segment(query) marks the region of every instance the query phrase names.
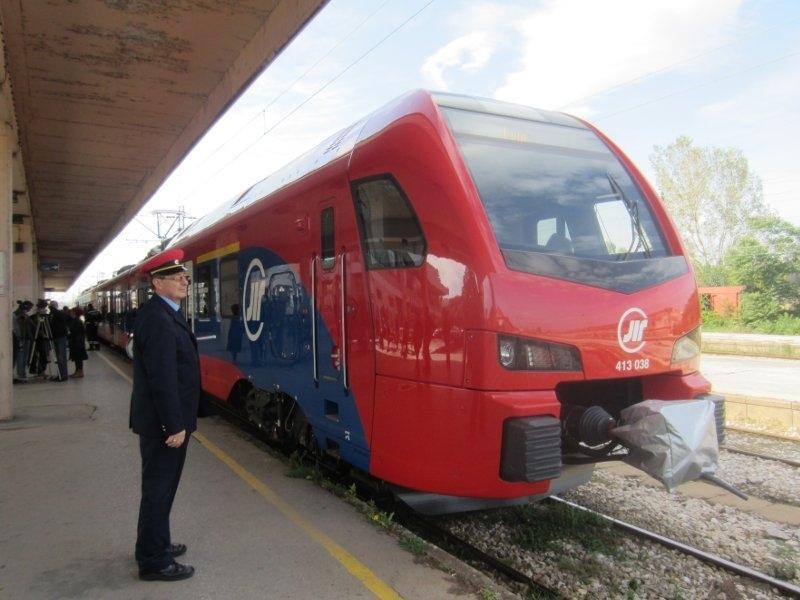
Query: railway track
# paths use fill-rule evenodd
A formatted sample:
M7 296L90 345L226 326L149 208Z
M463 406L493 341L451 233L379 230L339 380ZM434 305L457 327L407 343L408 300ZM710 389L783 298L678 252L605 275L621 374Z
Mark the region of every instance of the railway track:
M533 595L537 598L560 598L564 597L557 591L539 582L505 562L485 552L476 546L440 526L433 520L403 505L404 509L399 507L395 514L399 523L423 539L438 546L463 560L467 560L474 565L479 564L482 571L497 574L524 588L523 593Z
M748 428L726 425L724 429L740 433L778 440L800 443L800 440L796 437L776 433L772 433Z
M790 597L800 598L800 587L789 582L781 580L754 569L734 562L700 549L598 512L580 505L552 495L548 500L566 505L575 510L587 512L611 524L616 528L633 534L694 557L704 562L718 567L740 576L771 586Z
M469 562L481 570L513 584L522 593L539 598L559 598L564 597L558 591L541 583L498 558L491 555L439 525L434 520L415 511L398 501L387 501L386 495L379 495L378 505L392 512L396 521L420 537ZM693 557L701 561L745 578L773 587L789 597L800 598L800 586L778 579L767 574L689 545L552 495L548 501L565 505L572 509L589 513L618 529ZM376 500L375 492L362 479L346 477L322 462L316 461L317 466L324 471L326 477L341 485L357 484L360 499L367 502ZM249 433L277 450L276 444L268 438L265 431L259 429L236 412L219 403L215 403L220 408L220 412ZM725 450L799 466L799 462L729 447L721 447Z
M358 498L364 502L375 502L381 509L392 513L395 521L427 542L434 544L462 559L466 559L484 573L492 573L523 588L525 592L534 592L536 598L563 598L557 591L544 585L499 559L494 557L435 523L435 521L413 510L403 503L378 491L362 478L354 478L345 476L321 461L306 455L305 460L313 462L329 480L346 487L355 484L358 491ZM228 406L216 401L212 401L221 415L254 437L277 451L282 452L281 448L270 439L265 431L254 425Z
M730 452L752 457L779 462L795 467L800 467L800 461L785 458L751 451L739 448L731 447L723 444L720 449Z
M558 598L562 596L558 591L542 584L499 559L488 554L476 546L441 527L429 518L409 510L398 513L402 524L424 539L473 562L483 565L485 570L499 574L508 579L527 588L525 591L535 592L540 597ZM555 496L551 496L548 501L562 504L572 509L589 513L618 529L690 556L739 576L773 587L789 597L800 598L800 586L776 578L745 565L739 564L714 554L689 545Z

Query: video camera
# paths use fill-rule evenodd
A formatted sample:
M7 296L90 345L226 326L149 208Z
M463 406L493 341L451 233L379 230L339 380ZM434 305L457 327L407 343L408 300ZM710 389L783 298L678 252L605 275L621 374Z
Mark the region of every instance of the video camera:
M17 300L16 302L18 306L17 310L21 310L20 309L24 312L28 312L34 305L31 301L27 300L22 300L24 301Z

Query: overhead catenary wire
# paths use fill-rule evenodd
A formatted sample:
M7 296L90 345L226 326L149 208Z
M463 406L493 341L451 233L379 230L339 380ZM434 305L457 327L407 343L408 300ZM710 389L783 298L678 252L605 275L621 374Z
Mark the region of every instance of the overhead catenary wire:
M203 186L236 161L256 144L273 131L314 98L364 59L436 1L430 0L419 9L407 18L367 50L350 63L282 117L265 130L254 140L228 161L208 176L182 198L186 201L195 191Z
M631 79L604 89L581 97L561 105L555 110L562 110L595 97L604 95L662 73L670 71L676 67L689 63L731 46L735 46L746 40L795 23L799 20L795 19L775 26L762 29L747 36L740 37L730 42L709 49L705 51L686 58L643 74Z
M266 111L288 92L307 75L357 32L364 25L369 21L387 4L393 0L385 0L380 5L363 19L344 36L319 57L315 62L276 95L263 107L259 111L255 113L224 141L211 151L201 164L205 164L209 160L215 156L220 150L233 140L252 123L260 118L266 120Z
M729 79L738 75L752 71L787 59L795 56L800 55L800 52L792 52L778 57L743 69L737 70L719 77L707 80L699 84L693 85L647 101L616 111L607 113L594 118L593 121L598 121L612 117L656 103L672 97L693 91L709 85L715 83Z

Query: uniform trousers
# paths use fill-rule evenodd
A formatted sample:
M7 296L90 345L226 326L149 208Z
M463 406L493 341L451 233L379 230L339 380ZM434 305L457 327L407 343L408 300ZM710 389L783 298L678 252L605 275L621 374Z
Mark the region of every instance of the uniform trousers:
M165 443L165 438L152 438L140 436L140 450L142 461L142 482L135 555L140 571L158 571L171 564L173 559L169 552L171 542L169 516L180 479L186 455L190 435L187 434L186 439L179 448L170 448Z

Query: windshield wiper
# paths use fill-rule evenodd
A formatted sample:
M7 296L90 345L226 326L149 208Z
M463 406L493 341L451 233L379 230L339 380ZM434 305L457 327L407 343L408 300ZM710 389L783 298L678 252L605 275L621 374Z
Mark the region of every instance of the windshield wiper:
M651 250L644 233L639 215L638 202L627 197L621 187L611 173L607 172L606 175L612 190L623 202L631 219L631 229L632 241L627 251L618 260L625 261L630 254L641 244L646 257L651 257Z

